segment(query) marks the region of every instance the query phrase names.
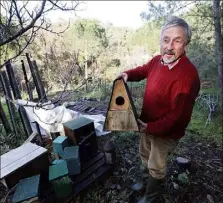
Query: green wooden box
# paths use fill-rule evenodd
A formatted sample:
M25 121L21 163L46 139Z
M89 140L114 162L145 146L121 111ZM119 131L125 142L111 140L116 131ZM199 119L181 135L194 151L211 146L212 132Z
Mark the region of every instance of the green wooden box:
M69 177L68 176L68 171L67 164L64 160L63 162L58 163L49 167L49 180L52 184L57 197L60 198L66 198L72 191L72 184Z

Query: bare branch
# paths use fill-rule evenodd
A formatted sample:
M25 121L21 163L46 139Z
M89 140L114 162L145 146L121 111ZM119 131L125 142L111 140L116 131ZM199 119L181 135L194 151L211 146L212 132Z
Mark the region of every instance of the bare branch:
M27 39L27 42L25 46L21 49L20 49L18 53L17 52L15 56L14 54L14 56L10 58L2 64L0 65L0 69L4 67L8 60L9 61L10 61L14 59L20 55L21 55L24 50L31 44L34 39L34 34L35 36L36 32L32 32L30 37L28 41ZM34 29L33 27L32 29Z
M59 35L60 34L64 33L65 31L69 29L70 25L70 19L67 26L64 30L63 30L59 32L58 31L56 32L51 29L52 30L49 30L49 26L47 27L38 26L34 26L35 28L39 28L48 32Z
M2 58L4 54L6 59L8 56L8 50L13 48L15 54L14 56L10 56L8 60L11 60L22 54L23 51L32 43L34 39L37 35L37 32L41 29L58 35L65 32L70 26L70 20L67 26L64 30L58 32L54 31L51 27L51 23L47 22L45 15L46 13L54 10L71 11L76 11L77 6L80 4L79 1L72 1L71 4L65 3L61 1L57 0L55 1L51 0L49 1L43 0L39 3L37 7L31 11L28 7L29 0L25 1L19 5L17 0L13 0L11 1L0 1L1 6L5 11L5 16L2 16L0 24L0 36L1 56ZM6 64L0 65L0 69Z
M46 0L43 0L40 11L38 12L36 16L29 25L24 28L23 28L16 33L15 34L4 41L0 43L0 46L2 46L12 41L29 30L35 25L36 21L40 18L45 6L46 2Z
M21 18L20 13L18 10L17 3L15 0L12 0L12 1L14 4L17 17L18 17L21 28L23 29L23 23Z
M57 3L60 1L57 0L55 4L52 0L49 0L49 2L59 9L63 11L69 11L76 10L76 9L79 5L79 1L75 2L77 4L73 7L72 5L70 8L66 8L66 4L64 5L63 6L63 7L58 5Z

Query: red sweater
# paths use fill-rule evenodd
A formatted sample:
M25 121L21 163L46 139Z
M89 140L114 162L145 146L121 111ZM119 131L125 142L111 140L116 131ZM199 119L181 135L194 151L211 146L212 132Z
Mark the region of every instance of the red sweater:
M142 110L140 118L143 122L147 123L147 132L151 134L165 138L178 139L184 136L186 127L187 127L190 121L194 104L200 89L200 82L197 70L193 64L189 60L185 54L174 67L170 71L167 65L162 65L160 61L162 55L158 55L146 64L124 72L128 74L128 81L139 81L145 79L147 79L144 95Z

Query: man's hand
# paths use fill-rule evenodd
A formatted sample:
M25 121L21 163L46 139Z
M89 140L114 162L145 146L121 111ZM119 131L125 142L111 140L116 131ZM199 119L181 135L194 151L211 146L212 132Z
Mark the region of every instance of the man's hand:
M125 73L120 73L117 78L118 79L119 78L123 78L123 79L126 83L128 79L128 75Z
M140 132L145 133L147 128L147 124L143 122L139 119L138 120L139 126L139 130Z

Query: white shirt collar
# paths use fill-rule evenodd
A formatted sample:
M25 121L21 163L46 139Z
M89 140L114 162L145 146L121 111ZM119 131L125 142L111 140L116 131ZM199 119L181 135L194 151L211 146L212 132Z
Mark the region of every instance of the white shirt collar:
M162 65L167 65L170 71L174 66L176 66L180 59L179 59L172 64L166 64L164 63L162 57L161 60L160 60Z

